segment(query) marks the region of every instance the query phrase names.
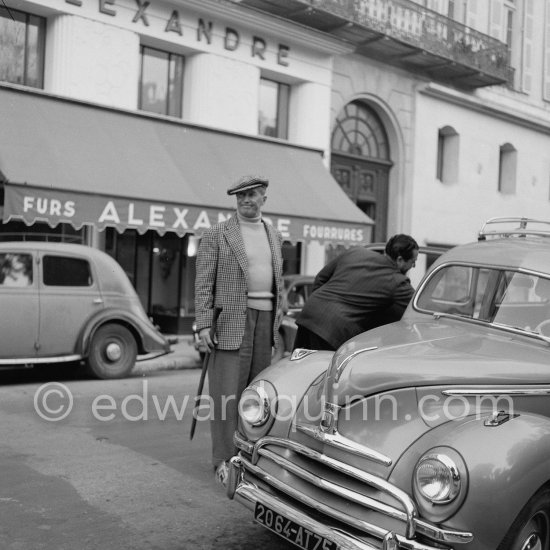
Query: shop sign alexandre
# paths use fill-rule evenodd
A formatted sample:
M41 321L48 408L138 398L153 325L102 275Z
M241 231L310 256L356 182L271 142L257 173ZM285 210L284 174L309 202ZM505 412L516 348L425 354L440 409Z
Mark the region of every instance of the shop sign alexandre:
M130 18L133 24L149 27L152 19L162 21L162 32L166 34L174 33L184 37L183 18L179 10L175 9L166 13L164 19L156 10L156 6L152 1L144 0L133 0L136 6ZM274 57L274 61L279 65L287 67L289 63L290 47L281 43L277 44L274 52L267 40L261 36L253 35L251 39L251 44L246 46L249 50L250 57L265 61L270 56ZM94 1L98 6L98 11L102 14L114 17L128 17L125 10L118 10L116 4L118 0L65 0L65 3L73 6L82 7L88 2ZM194 33L197 42L205 41L208 45L213 44L215 30L217 24L211 20L199 17L196 22ZM241 31L231 27L225 26L223 33L223 42L221 46L227 51L234 51L246 47L241 44Z
M182 236L189 232L200 236L204 230L221 221L228 219L234 212L218 208L149 201L57 190L29 186L5 185L4 222L19 218L29 225L37 221L44 221L53 227L60 223L68 223L79 229L82 225L95 226L101 230L112 226L121 232L127 229L133 229L142 234L149 230L154 230L161 234L172 232ZM284 239L294 242L316 240L327 243L353 245L366 243L369 235L362 224L311 219L299 217L274 215L267 212L264 218L281 232Z

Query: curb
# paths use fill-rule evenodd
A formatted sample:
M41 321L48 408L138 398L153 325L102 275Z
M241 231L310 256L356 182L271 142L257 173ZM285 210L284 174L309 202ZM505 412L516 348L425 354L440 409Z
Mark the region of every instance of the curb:
M199 354L194 348L192 336L171 336L165 335L171 344L172 352L163 356L136 362L133 372L139 374L144 374L148 372L163 370L175 370L200 368L201 364Z

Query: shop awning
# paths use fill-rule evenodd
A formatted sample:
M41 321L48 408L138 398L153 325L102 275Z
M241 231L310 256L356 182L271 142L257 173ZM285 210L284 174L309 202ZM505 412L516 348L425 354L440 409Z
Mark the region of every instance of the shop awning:
M0 88L0 180L4 185L4 222L17 218L29 224L42 220L53 227L62 221L79 228L83 225L114 227L121 232L130 227L142 233L152 228L162 234L168 232L200 234L205 228L233 214L236 200L226 194L227 186L244 174L262 174L269 178L270 184L264 213L289 241L312 240L350 245L370 242L372 222L346 195L325 167L319 151L290 145L273 140L216 131L150 115L111 109L5 86Z

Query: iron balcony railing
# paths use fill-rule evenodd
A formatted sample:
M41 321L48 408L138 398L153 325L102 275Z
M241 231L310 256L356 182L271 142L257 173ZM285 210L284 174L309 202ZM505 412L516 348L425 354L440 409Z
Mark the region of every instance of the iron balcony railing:
M505 43L422 6L410 0L309 0L310 5L347 19L367 28L376 30L385 35L418 47L426 51L501 77L509 82L513 73L509 63L509 49Z
M514 73L510 65L510 51L505 43L409 0L223 0L270 14L331 35L354 45L356 53L374 58L438 80L470 88L500 84L512 85Z

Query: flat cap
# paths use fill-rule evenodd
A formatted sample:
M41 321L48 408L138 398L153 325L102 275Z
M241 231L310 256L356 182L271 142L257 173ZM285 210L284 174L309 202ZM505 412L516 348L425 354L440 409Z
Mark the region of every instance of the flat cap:
M258 187L268 187L269 182L266 178L259 176L249 176L251 175L243 177L238 181L230 187L228 188L227 193L229 195L233 195L239 192L246 191Z

